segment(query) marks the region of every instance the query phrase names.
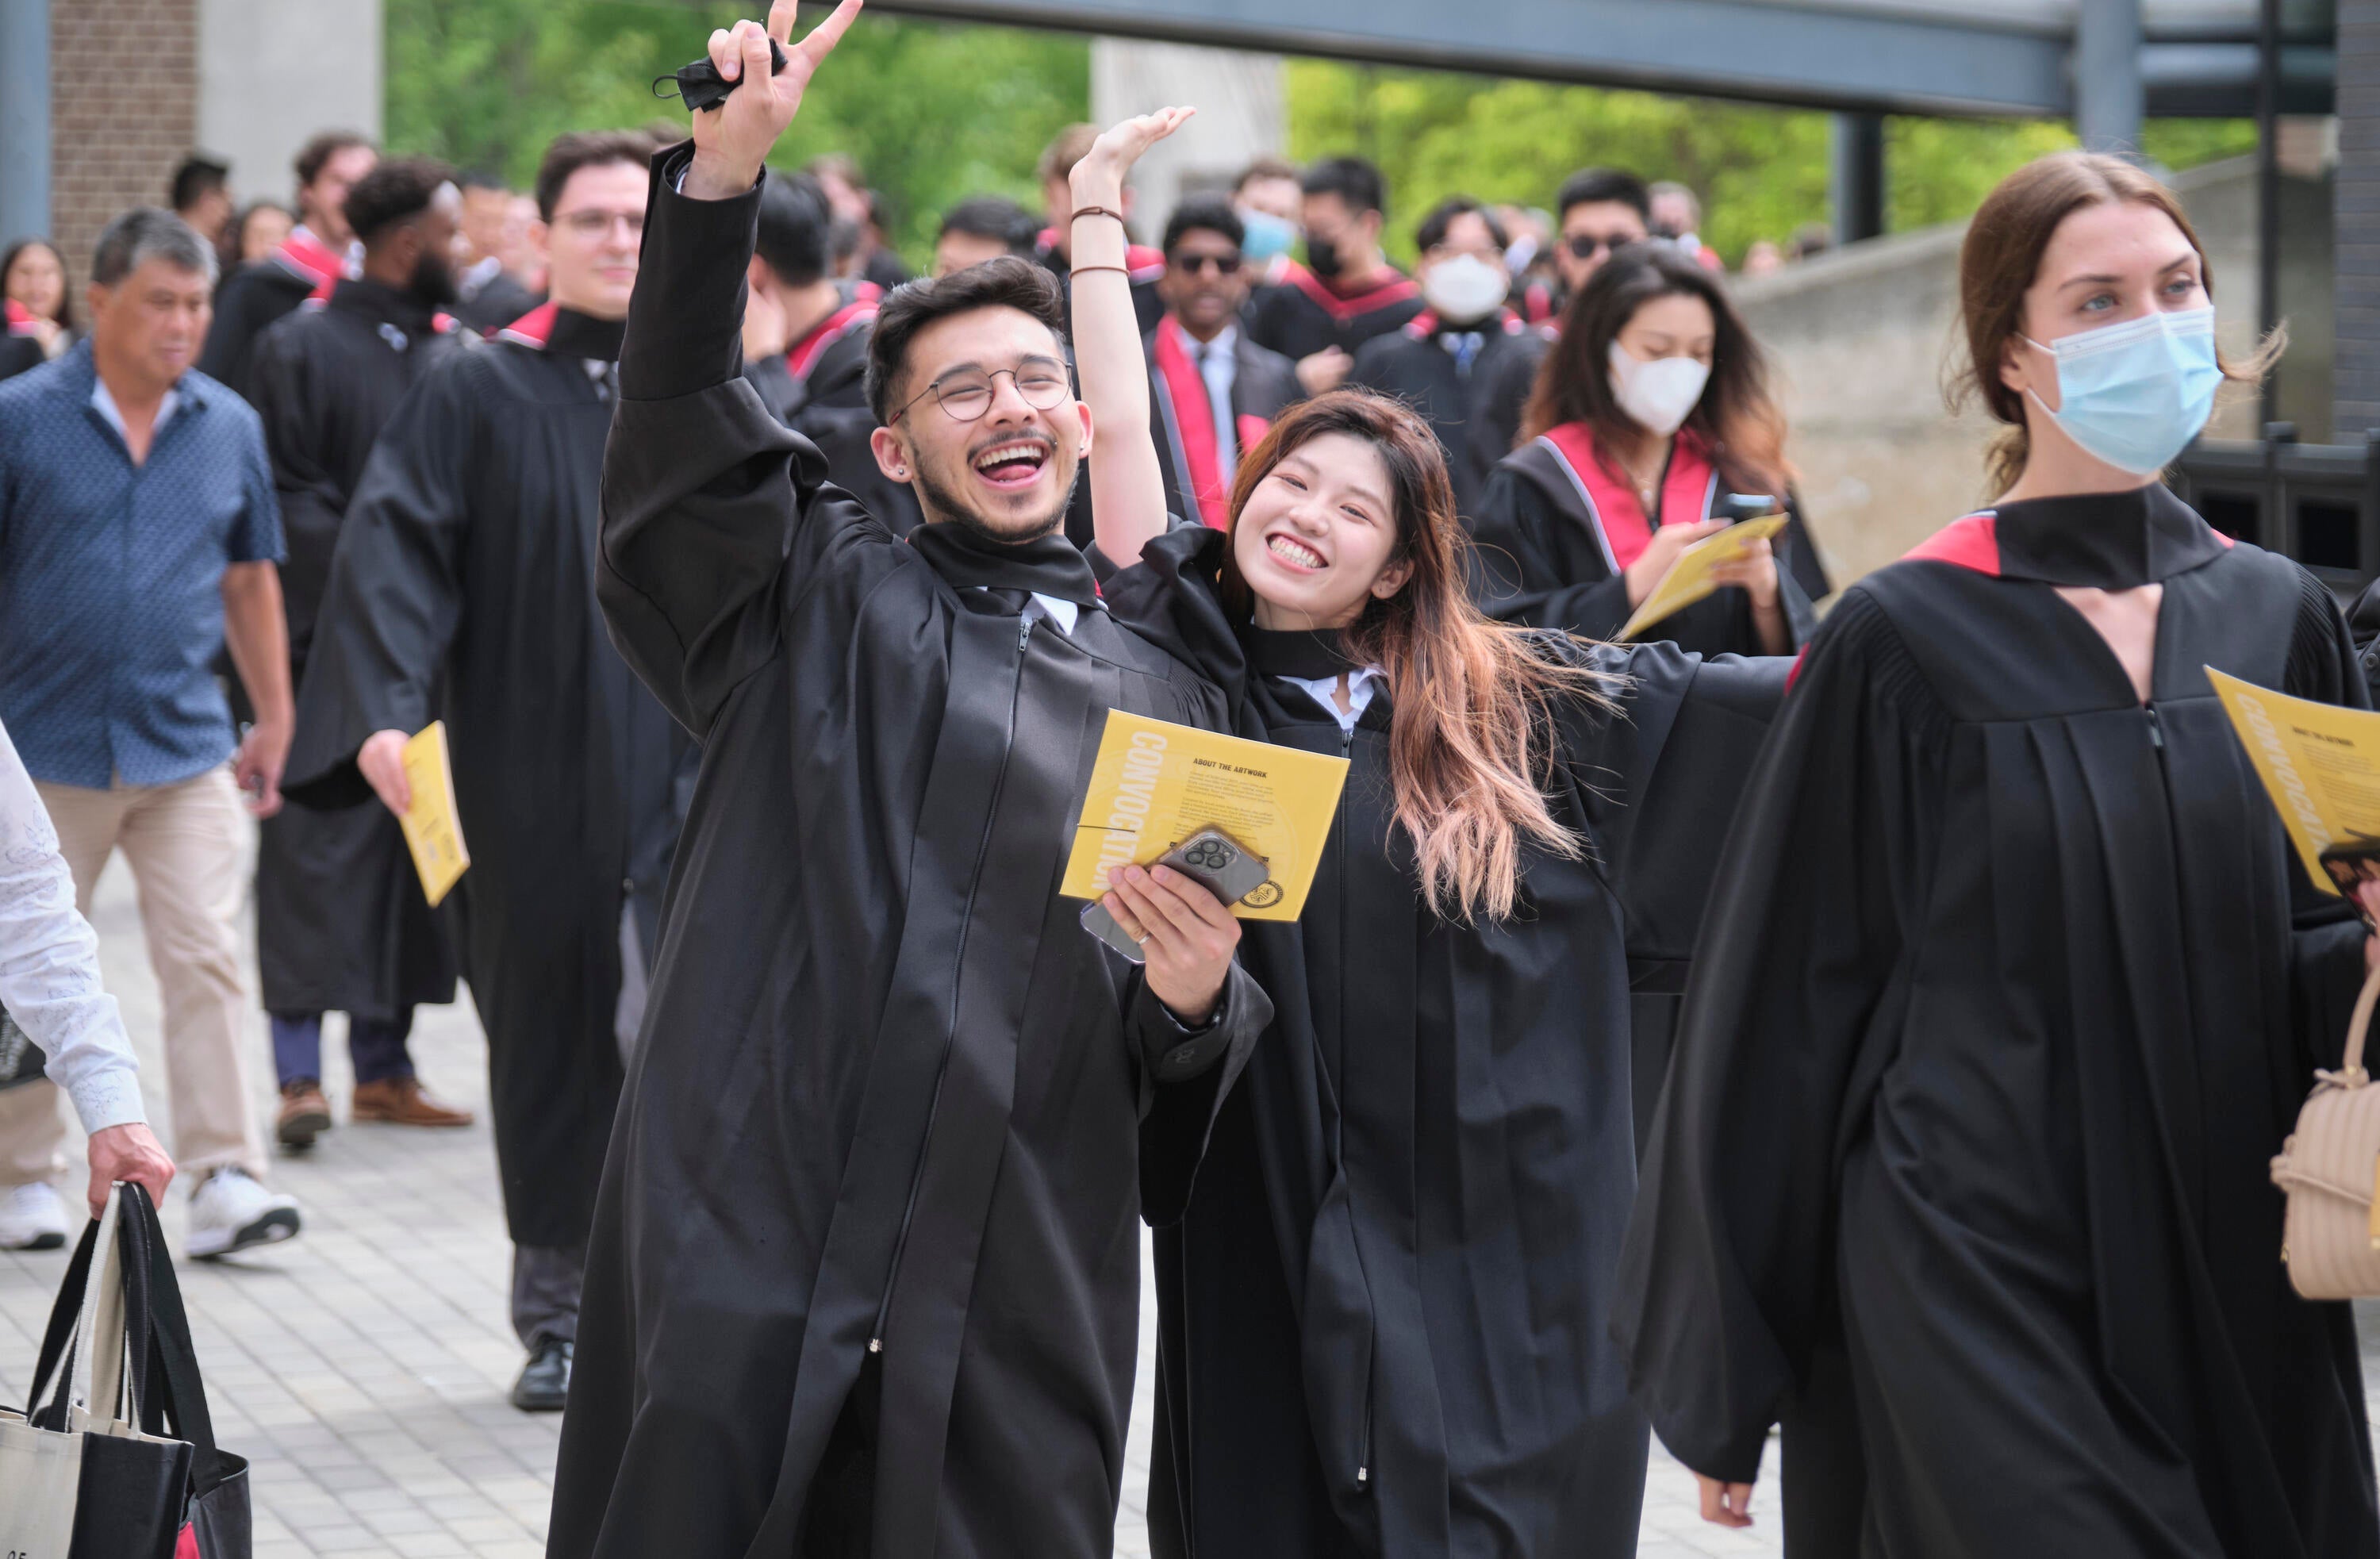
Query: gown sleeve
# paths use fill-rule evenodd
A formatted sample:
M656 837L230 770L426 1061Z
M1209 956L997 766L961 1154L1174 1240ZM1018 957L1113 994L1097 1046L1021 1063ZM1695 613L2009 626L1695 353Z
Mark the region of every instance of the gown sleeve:
M2365 975L2366 927L2351 905L2311 883L2292 849L2289 864L2293 910L2293 1021L2301 1040L2300 1074L2339 1065L2351 1010ZM2343 619L2326 587L2301 568L2299 610L2281 691L2296 697L2362 710L2372 705L2365 664L2359 656L2349 622ZM2371 591L2355 607L2357 621L2363 619Z
M1566 580L1548 540L1562 518L1535 483L1508 465L1499 465L1489 475L1472 522L1474 596L1483 611L1500 619L1606 640L1617 633L1632 613L1624 576L1615 573L1586 580Z
M316 418L332 398L315 388L310 359L300 341L278 327L267 331L257 346L250 367L251 401L261 420L283 522L285 554L282 580L293 661L301 665L315 627L348 496L317 452L325 447Z
M682 146L656 156L638 283L632 298L620 364L620 395L605 452L598 595L616 647L673 715L699 738L736 686L777 652L789 598L833 569L829 555L846 542L894 540L844 493L825 488L828 464L817 447L771 411L741 371L740 329L747 266L754 246L760 187L730 201L694 201L674 189L691 154Z
M360 746L377 731L418 732L433 717L433 693L459 624L463 594L462 566L470 524L470 475L479 458L478 363L465 353L431 371L400 403L375 444L342 526L298 700L298 727L283 789L302 804L325 808L360 804L372 794L354 762Z
M1667 1446L1695 1472L1737 1482L1756 1477L1768 1428L1802 1382L1831 1305L1833 1184L1840 1124L1864 1107L1858 1094L1882 1057L1867 1054L1892 1034L1905 927L1917 922L1939 819L1939 760L1949 725L1879 606L1854 589L1825 625L1802 664L1730 830L1696 947L1672 1066L1647 1146L1641 1188L1623 1249L1613 1326L1635 1395Z

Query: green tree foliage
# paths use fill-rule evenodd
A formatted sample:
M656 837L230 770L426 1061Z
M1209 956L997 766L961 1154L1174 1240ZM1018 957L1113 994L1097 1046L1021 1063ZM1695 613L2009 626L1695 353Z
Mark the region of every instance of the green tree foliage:
M710 30L753 12L758 0L744 5L667 0L386 0L386 139L393 149L496 172L525 188L546 142L564 130L686 124L685 110L650 95L651 79L701 55ZM1038 208L1032 164L1057 129L1088 114L1088 43L1075 36L870 16L857 22L816 85L775 160L790 166L829 151L848 153L898 204L895 238L915 265L929 252L940 211L970 193L1004 193Z
M1701 99L1436 72L1379 69L1300 59L1287 67L1292 153L1301 159L1353 151L1379 164L1390 185L1390 250L1410 259L1412 227L1437 200L1458 191L1494 202L1549 205L1562 178L1573 169L1599 163L1684 183L1704 199L1704 238L1733 263L1756 238L1784 241L1800 224L1828 219L1828 116L1819 113ZM1894 231L1964 218L2004 174L2037 155L2075 144L2063 122L1949 120L1897 117L1888 122L1888 222ZM2143 139L2147 156L2176 168L2254 149L2253 126L2240 121L2152 121Z

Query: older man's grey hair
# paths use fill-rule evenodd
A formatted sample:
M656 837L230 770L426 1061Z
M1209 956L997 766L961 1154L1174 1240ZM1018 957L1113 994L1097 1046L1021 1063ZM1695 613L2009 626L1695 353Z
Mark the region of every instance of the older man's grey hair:
M217 260L213 249L188 224L169 211L154 207L133 207L113 220L102 232L95 248L91 274L94 285L115 287L149 259L159 259L182 271L201 274L211 285L217 276Z

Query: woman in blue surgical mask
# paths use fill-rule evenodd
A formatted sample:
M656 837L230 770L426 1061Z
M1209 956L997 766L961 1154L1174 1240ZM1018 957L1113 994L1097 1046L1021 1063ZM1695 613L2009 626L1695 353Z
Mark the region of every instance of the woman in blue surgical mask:
M2272 352L2233 368L2217 354L2206 256L2173 195L2123 160L2065 152L2012 174L1976 213L1960 262L1970 388L2005 432L1991 463L1995 502L1846 591L1810 645L1757 767L1701 930L1680 1034L1623 1258L1615 1330L1658 1433L1699 1479L1706 1518L1744 1527L1769 1428L1782 1419L1787 1552L1917 1555L2377 1555L2380 1537L2355 1332L2348 1306L2303 1302L2289 1287L2270 1169L2316 1066L2338 1066L2348 1011L2374 955L2355 904L2318 889L2295 858L2206 678L2207 666L2308 700L2367 702L2347 633L2327 591L2293 562L2217 533L2160 483L2159 472L2204 426L2225 379L2252 380Z

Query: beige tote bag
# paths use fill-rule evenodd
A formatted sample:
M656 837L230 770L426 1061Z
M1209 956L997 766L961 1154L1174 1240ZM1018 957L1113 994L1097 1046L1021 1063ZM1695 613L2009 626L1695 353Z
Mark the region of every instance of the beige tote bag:
M2380 991L2380 968L2369 974L2353 1009L2340 1070L2317 1070L2317 1081L2279 1155L2272 1161L2271 1177L2288 1196L2282 1256L2294 1289L2305 1298L2320 1301L2380 1297L2380 1226L2375 1226L2375 1179L2380 1179L2380 1090L2362 1065L2368 1028Z

